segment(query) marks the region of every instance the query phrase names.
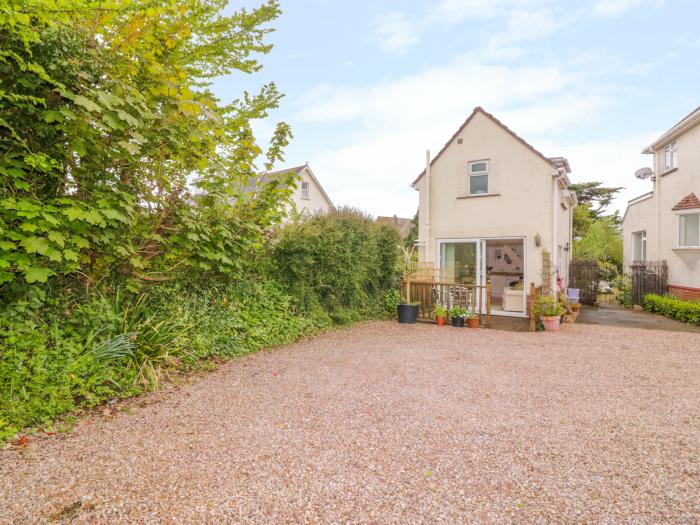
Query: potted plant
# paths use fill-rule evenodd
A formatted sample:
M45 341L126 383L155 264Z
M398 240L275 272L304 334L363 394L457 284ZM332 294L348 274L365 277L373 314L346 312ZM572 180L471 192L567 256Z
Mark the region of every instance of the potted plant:
M465 318L466 316L467 326L470 328L479 328L481 319L480 320L480 315L476 313L467 311L466 314Z
M435 307L435 318L437 322L438 326L444 326L445 324L445 319L447 312L446 307L441 304L437 304Z
M420 302L413 302L409 304L402 303L397 306L398 322L404 324L416 324L419 313Z
M468 313L466 309L460 306L453 306L450 310L450 315L453 326L458 327L464 327L466 317Z
M561 317L566 311L562 304L553 297L549 296L540 296L535 302L533 309L535 314L539 315L543 323L545 331L559 331L560 325Z

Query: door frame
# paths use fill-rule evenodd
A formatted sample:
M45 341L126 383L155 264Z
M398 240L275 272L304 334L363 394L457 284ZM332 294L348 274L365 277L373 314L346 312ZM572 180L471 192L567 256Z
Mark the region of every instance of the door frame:
M510 240L523 242L523 305L522 312L508 312L502 311L496 312L492 312L492 315L496 315L516 317L527 317L527 278L528 261L527 236L485 236L483 237L455 238L437 238L436 241L438 268L442 268L442 261L441 244L446 243L476 243L477 247L478 284L484 286L482 299L485 305L486 297L486 291L485 287L486 283L486 241L493 240L509 241Z

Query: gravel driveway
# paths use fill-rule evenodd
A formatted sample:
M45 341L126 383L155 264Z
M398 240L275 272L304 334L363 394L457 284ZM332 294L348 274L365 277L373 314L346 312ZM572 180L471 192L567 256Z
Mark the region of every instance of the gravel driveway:
M190 384L131 402L112 416L96 415L79 423L73 434L32 440L26 448L0 451L0 523L416 523L698 523L700 513L700 334L577 325L565 326L561 334L532 334L378 322L365 324L231 362Z

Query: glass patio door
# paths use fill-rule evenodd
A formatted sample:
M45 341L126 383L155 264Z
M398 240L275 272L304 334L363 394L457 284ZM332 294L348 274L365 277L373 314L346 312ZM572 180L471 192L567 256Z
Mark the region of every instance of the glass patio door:
M439 241L440 268L449 282L466 285L483 286L486 279L485 252L485 241L477 240ZM485 289L482 289L482 296L479 300L480 304L485 304Z
M457 284L474 285L480 285L482 281L482 242L478 240L474 241L440 241L440 267L444 272L448 279Z

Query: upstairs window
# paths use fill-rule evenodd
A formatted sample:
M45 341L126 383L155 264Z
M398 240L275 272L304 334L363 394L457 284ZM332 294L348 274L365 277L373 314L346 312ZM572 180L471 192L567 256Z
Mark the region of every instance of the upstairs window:
M304 181L302 181L301 190L301 194L302 198L309 198L309 183Z
M646 261L646 231L640 231L632 233L633 245L633 257L634 261Z
M700 247L700 213L693 213L689 214L683 214L679 215L679 247L684 248L695 248Z
M487 160L482 160L480 161L474 161L469 163L469 195L473 195L488 194L488 182L490 162Z
M665 147L664 152L664 172L669 171L678 167L678 153L677 142L673 141Z

